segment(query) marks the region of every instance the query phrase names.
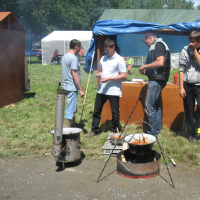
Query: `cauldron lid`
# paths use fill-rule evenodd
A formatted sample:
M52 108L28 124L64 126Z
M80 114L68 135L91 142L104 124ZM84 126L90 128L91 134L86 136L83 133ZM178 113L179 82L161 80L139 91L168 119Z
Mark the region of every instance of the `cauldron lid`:
M63 128L63 135L72 134L74 134L82 132L82 129L78 128ZM53 130L49 132L52 134L54 134L54 130Z

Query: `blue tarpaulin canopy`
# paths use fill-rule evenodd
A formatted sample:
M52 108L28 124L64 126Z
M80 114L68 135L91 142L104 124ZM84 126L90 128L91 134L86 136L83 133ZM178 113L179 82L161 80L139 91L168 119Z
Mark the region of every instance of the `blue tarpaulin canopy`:
M146 32L154 32L157 36L157 37L161 38L165 41L169 48L171 53L180 53L184 46L189 44L188 36L191 31L200 31L200 24L199 19L197 22L177 23L173 23L168 25L164 25L155 23L138 21L132 20L103 20L96 22L93 28L93 37L91 41L89 49L86 56L86 67L84 67L85 72L89 72L92 58L93 52L97 47L97 41L98 35L102 35L115 36L116 38L116 43L119 54L124 57L135 56L146 56L149 48L142 41L143 37ZM97 69L96 52L95 55L92 70L93 71Z

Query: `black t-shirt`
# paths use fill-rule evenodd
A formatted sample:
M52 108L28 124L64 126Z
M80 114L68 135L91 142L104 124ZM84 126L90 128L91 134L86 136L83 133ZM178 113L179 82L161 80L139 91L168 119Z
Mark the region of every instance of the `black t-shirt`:
M150 50L147 57L146 63L149 64L155 61L157 57L163 56L165 58L164 61L164 65L165 66L154 69L146 69L146 75L148 76L149 80L160 80L167 81L169 76L170 64L170 53L168 49L167 51L165 45L161 42L157 42L155 45L154 49Z
M165 56L166 50L166 49L163 43L159 42L158 42L155 47L155 56L156 58L160 56Z

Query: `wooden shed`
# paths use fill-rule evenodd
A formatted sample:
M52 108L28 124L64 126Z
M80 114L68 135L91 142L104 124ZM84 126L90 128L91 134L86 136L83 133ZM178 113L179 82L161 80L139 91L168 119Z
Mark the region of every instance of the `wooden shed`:
M0 12L0 87L0 108L11 103L15 103L23 99L24 91L25 67L24 56L25 58L25 34L28 33L11 12Z

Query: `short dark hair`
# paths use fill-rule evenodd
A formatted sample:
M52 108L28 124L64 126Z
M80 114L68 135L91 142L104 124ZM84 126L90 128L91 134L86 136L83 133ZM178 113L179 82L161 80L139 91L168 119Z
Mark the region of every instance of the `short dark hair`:
M200 40L200 32L194 31L192 31L189 35L189 39L193 39Z
M70 41L70 49L75 49L76 46L81 47L81 42L78 40L76 39L74 39Z
M148 32L144 35L143 40L144 41L146 40L150 37L157 38L157 37L154 33L150 32Z
M115 47L115 42L112 40L108 38L103 42L103 46L106 47L110 47L111 49L114 45Z

